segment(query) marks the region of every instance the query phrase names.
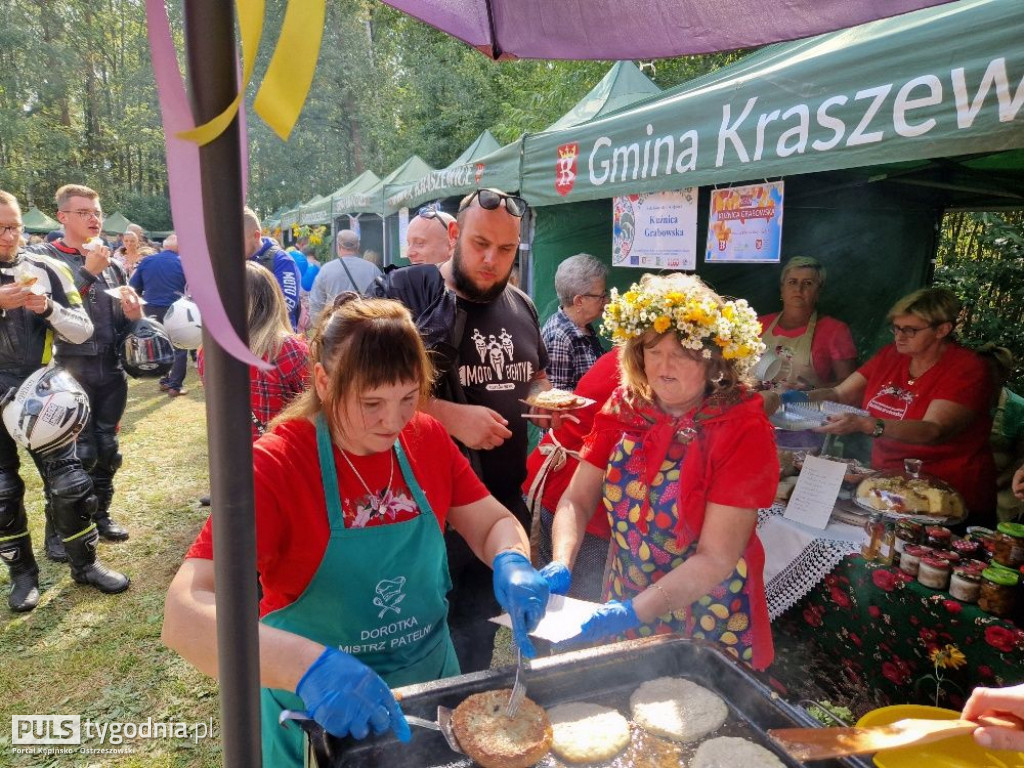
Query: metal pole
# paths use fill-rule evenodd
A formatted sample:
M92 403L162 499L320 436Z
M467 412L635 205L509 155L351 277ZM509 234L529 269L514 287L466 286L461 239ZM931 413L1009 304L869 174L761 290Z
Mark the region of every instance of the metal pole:
M223 765L229 768L260 768L261 756L259 702L258 599L257 595L248 366L227 355L208 335L204 339L206 366L206 393L218 619L217 624L223 757ZM205 226L215 278L228 316L242 340L247 338L244 270L242 196L239 128L237 118L221 136L201 149L201 176L205 209L204 222L176 222L176 227ZM200 124L220 113L237 94L234 12L232 0L185 0L186 49L192 105L196 121Z

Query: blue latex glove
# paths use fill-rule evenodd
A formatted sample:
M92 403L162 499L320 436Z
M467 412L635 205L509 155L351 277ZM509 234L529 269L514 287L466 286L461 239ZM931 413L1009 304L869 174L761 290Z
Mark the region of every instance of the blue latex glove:
M568 593L571 587L572 578L570 570L564 564L559 561L553 561L541 569L540 573L548 583L551 594L560 595L564 595Z
M309 715L328 732L337 737L352 736L357 739L364 739L372 729L374 733L382 733L393 727L399 741L407 742L411 740L410 728L398 704L386 683L370 668L352 656L329 646L307 670L296 687L296 692L302 699Z
M545 614L549 592L548 582L531 564L527 557L517 551L506 551L498 554L493 561L493 587L496 599L511 617L513 639L522 654L528 658L535 658L536 651L528 635L538 624Z
M782 392L780 396L783 405L796 403L807 402L809 399L805 391L793 389L789 389Z
M634 610L631 599L625 602L609 601L602 606L581 626L581 634L555 645L555 651L562 651L588 644L609 636L619 635L631 629L638 627L641 623Z

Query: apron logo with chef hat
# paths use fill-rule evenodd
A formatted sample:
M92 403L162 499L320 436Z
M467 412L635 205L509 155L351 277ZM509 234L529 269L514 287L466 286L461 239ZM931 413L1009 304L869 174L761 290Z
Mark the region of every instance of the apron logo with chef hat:
M372 604L382 609L378 614L378 618L382 618L390 609L400 616L401 610L398 606L407 596L401 592L407 580L403 575L392 579L384 579L378 582L375 588L376 595Z

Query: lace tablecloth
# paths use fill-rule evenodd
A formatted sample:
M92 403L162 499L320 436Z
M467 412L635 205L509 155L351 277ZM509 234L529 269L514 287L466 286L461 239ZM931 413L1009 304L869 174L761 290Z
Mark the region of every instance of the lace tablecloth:
M860 527L833 520L823 531L784 518L785 504L777 504L758 512L758 534L765 551L764 579L770 619L774 621L804 597L849 554L859 552L862 544L867 541L867 533Z

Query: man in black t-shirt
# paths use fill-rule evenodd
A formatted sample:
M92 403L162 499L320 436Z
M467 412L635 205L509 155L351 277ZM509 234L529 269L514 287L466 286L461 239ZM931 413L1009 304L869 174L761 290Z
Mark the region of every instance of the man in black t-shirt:
M474 464L488 490L530 530L529 514L519 490L526 474L527 420L521 417L529 408L521 402L537 390L551 388L546 376L547 354L541 338L537 312L528 295L507 283L519 249L521 218L526 208L524 201L495 190L478 190L461 201L458 217L459 233L452 259L439 266L446 288L457 296L456 344L457 354L453 375L457 373L461 402L433 397L426 410L441 421L455 440L471 452ZM496 626L486 619L501 612L493 594L490 569L476 558L458 535L450 531L446 536L453 588L449 596L449 625L463 673L489 668Z

